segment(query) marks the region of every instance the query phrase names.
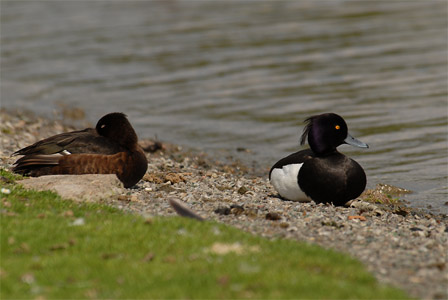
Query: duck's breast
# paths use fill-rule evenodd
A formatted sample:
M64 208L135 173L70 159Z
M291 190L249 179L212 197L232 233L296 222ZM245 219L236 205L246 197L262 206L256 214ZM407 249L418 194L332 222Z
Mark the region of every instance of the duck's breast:
M366 176L361 166L353 160L339 153L334 155L323 157L316 157L306 163L299 171L299 185L302 190L315 201L319 203L324 203L331 202L336 205L343 205L348 201L357 197L362 193L366 185Z

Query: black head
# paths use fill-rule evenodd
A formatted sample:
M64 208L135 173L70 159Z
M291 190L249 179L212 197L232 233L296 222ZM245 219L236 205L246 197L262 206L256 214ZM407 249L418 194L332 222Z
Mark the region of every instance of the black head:
M322 155L328 154L334 152L338 146L344 143L359 147L368 148L367 144L353 138L348 132L348 128L346 123L342 117L333 113L327 113L319 115L313 116L304 120L307 124L303 132L301 139L302 146L308 136L308 142L314 153Z
M122 113L110 113L102 117L98 122L96 126L96 129L99 135L103 136L115 141L121 145L125 147L134 147L137 142L138 142L138 138L132 126L128 120L126 115Z

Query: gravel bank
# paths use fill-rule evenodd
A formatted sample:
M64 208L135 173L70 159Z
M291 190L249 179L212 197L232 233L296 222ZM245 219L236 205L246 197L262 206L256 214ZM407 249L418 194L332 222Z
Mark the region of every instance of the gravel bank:
M250 232L272 238L289 238L316 244L348 253L361 260L381 282L392 284L405 290L412 296L420 298L437 299L448 299L448 217L441 215L433 215L396 205L381 205L356 199L349 207L340 207L311 203L300 203L280 200L266 178L257 176L248 168L237 162L225 164L210 160L203 152L184 150L178 146L163 144L163 149L148 154L149 165L147 174L135 189L122 189L113 179L111 184L115 192L102 200L121 209L141 214L148 218L158 215L175 215L167 200L171 198L181 200L205 219L214 220L234 226ZM0 166L9 170L16 158L9 157L12 152L45 137L74 129L61 123L44 119L28 114L0 111L1 131ZM151 141L141 141L145 146L151 145Z

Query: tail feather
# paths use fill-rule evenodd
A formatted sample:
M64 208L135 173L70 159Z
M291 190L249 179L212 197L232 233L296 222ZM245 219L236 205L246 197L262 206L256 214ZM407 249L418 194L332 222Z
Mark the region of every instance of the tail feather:
M24 174L29 174L34 176L33 172L38 169L48 169L48 167L57 166L59 163L59 159L63 156L58 154L52 155L31 155L25 156L17 160L14 164L15 165L12 170L17 173Z
M17 160L14 164L18 166L19 165L28 165L32 164L37 165L57 165L59 160L59 159L63 156L59 154L55 154L53 155L31 155L25 156Z
M171 198L167 200L169 203L173 208L180 216L195 219L199 221L204 221L204 218L203 218L194 211L188 207L187 208L186 204L181 201L174 198Z

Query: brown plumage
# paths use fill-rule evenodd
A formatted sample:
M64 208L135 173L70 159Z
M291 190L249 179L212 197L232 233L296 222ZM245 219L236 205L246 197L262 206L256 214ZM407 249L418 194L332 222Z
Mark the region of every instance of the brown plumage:
M95 129L89 128L79 131L59 134L40 141L32 145L19 150L13 155L26 155L16 161L13 171L19 173L32 176L38 176L56 174L116 174L126 188L133 186L143 177L147 169L147 161L145 153L139 145L137 135L124 114L120 113L110 113L99 120Z

